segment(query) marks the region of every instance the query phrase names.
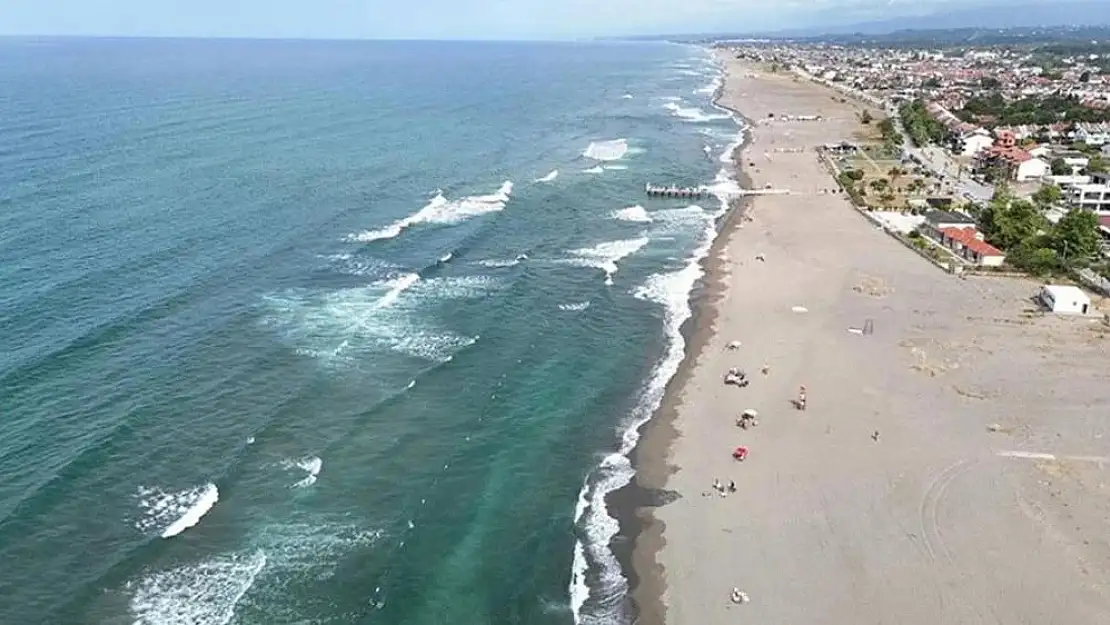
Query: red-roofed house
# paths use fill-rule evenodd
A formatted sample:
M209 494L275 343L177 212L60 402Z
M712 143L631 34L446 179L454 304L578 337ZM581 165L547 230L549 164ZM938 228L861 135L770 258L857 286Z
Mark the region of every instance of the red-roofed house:
M996 134L995 144L979 153L976 158L978 168L983 169L1000 168L1007 172L1010 179L1020 182L1041 178L1051 173L1051 165L1043 159L1035 157L1025 150L1017 147L1015 134L1009 130L999 130Z
M1006 258L1004 253L984 241L981 234L973 227L958 228L952 227L948 227L940 229L938 242L947 247L963 258L979 266L1001 266Z

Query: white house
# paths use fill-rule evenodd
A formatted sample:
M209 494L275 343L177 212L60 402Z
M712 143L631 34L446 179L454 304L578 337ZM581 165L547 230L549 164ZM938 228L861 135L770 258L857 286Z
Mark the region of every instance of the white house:
M1050 164L1044 160L1039 158L1030 158L1021 162L1016 166L1015 173L1015 177L1018 182L1023 182L1038 179L1048 175L1051 171Z
M1067 285L1044 285L1039 294L1039 298L1048 310L1055 313L1072 314L1087 314L1091 304L1090 298L1078 287Z
M1110 143L1106 144L1104 144L1101 148L1101 154L1105 157L1110 157Z
M1085 168L1089 165L1089 159L1085 157L1063 157L1063 161L1070 167L1073 174Z
M1047 159L1052 155L1052 150L1047 146L1043 145L1039 145L1028 150L1029 154L1036 158Z
M978 128L973 131L962 136L960 140L960 149L959 153L964 156L973 156L992 146L994 141L989 132L981 128Z
M1074 208L1088 210L1100 214L1110 213L1110 185L1102 184L1079 184L1066 186L1063 190L1067 203Z

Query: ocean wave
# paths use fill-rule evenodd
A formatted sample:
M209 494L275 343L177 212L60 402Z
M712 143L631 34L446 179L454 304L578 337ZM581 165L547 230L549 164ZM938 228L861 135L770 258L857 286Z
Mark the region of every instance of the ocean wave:
M654 274L633 291L633 297L662 307L667 344L664 352L641 389L639 402L619 428L618 452L606 456L584 482L575 508L575 524L579 534L574 550L570 585L571 607L576 625L598 625L625 621L624 600L628 590L628 583L609 545L619 529L619 522L609 514L605 500L608 494L627 486L635 475L628 458L640 439L640 429L651 417L661 404L667 385L677 372L686 352L686 341L680 329L692 315L690 295L695 285L703 276L702 261L709 252L716 234L715 219L727 211L729 194L737 185L727 166L720 171L710 188L721 201L721 208L714 215L695 205L651 213L657 228L673 227L685 229L693 227L702 229L698 244L683 267L678 270ZM721 158L724 163L744 136L742 128L737 139L727 147ZM594 579L586 579L592 567L597 571Z
M541 177L534 180L534 182L539 183L551 182L557 179L560 172L556 169Z
M558 305L559 310L563 311L572 312L582 311L587 309L590 305L590 301L586 300L588 301L573 303L562 304Z
M639 205L633 206L615 211L612 215L614 219L633 222L648 223L653 222L652 218L643 207Z
M498 280L485 276L451 277L420 279L414 274L406 274L389 280L379 281L366 286L330 291L293 290L264 298L271 312L262 322L280 331L299 353L331 365L348 365L368 352L390 351L433 362L446 362L460 350L474 343L477 337L459 335L437 325L426 313L426 308L454 300L479 298L502 286Z
M695 123L702 123L706 122L726 119L730 119L731 115L721 114L710 114L697 107L686 107L682 106L677 102L669 102L664 105L664 108L670 111L673 116Z
M215 484L209 483L192 488L175 491L168 491L155 487L140 487L138 493L138 505L142 513L135 523L135 527L145 533L156 533L163 538L170 538L196 525L218 502L219 494Z
M516 258L518 259L485 259L477 262L479 265L490 268L507 268L515 266L521 263L522 259Z
M622 159L629 151L629 146L626 139L621 138L613 140L591 142L583 153L583 157L598 161L612 161Z
M605 171L603 167L599 166L596 166L583 170L583 173L596 174L601 174Z
M133 593L129 606L137 625L148 625L177 623L193 625L226 625L234 619L236 606L251 587L267 563L266 553L259 550L248 554L233 554L214 558L200 563L187 565L148 575L129 585Z
M622 97L622 99L633 99L634 96L630 93L625 93Z
M421 279L419 275L415 273L408 273L383 283L389 288L386 292L375 304L378 308L390 306L395 303L402 294Z
M316 456L307 456L296 459L290 459L283 462L282 465L285 469L290 470L296 469L304 472L305 476L292 485L295 488L302 488L310 486L316 482L323 465L322 459Z
M457 200L448 200L440 191L418 212L378 229L368 230L346 236L347 240L355 242L370 242L398 237L406 228L420 224L453 225L474 217L503 210L510 198L513 188L512 181L507 181L493 194L468 196Z
M576 265L601 269L605 274L605 282L608 286L613 284L613 277L618 271L618 262L638 251L649 243L650 239L646 237L641 237L635 239L621 240L604 242L588 248L575 249L569 252L572 257L564 262Z
M612 539L620 530L619 522L609 514L606 499L608 494L627 485L635 474L630 462L624 455L615 453L606 456L591 474L580 492L575 514L575 524L580 535L576 542L572 565L572 578L569 589L572 614L577 625L603 625L626 622L622 599L628 591L629 586L618 561L609 546ZM597 573L593 579L586 578L592 565ZM585 612L586 602L591 600L589 611Z

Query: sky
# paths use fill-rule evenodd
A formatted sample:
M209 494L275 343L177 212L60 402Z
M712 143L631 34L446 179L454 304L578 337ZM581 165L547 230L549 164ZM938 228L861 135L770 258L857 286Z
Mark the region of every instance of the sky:
M809 26L898 15L975 4L977 0L0 0L0 35L66 35L424 39L557 39L695 32L746 31Z

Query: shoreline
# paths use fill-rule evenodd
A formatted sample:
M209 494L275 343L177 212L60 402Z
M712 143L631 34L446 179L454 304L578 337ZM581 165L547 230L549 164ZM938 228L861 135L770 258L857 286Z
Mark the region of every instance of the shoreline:
M689 294L690 318L683 323L680 332L685 342L684 354L676 372L666 385L660 405L641 427L639 442L628 455L635 474L629 484L609 494L609 509L619 523L620 529L611 547L628 581L629 591L626 600L632 615L631 622L641 625L664 625L665 609L662 599L666 583L663 567L656 561L656 556L666 542L664 537L665 523L653 514L653 510L672 501L678 495L666 489L667 478L677 469L670 464L670 448L679 436L675 423L681 398L676 390L685 387L698 355L707 347L715 331L720 302L725 292L728 273L727 261L720 257L731 238L752 208L754 197L741 197L730 200L728 209L718 218L710 247L705 256L698 261L703 273ZM731 164L723 165L742 188L751 188L752 180L741 164L753 140L754 121L740 111L721 102L729 76L728 65L722 61L721 83L711 96L711 104L730 113L738 122L741 142L732 149Z

